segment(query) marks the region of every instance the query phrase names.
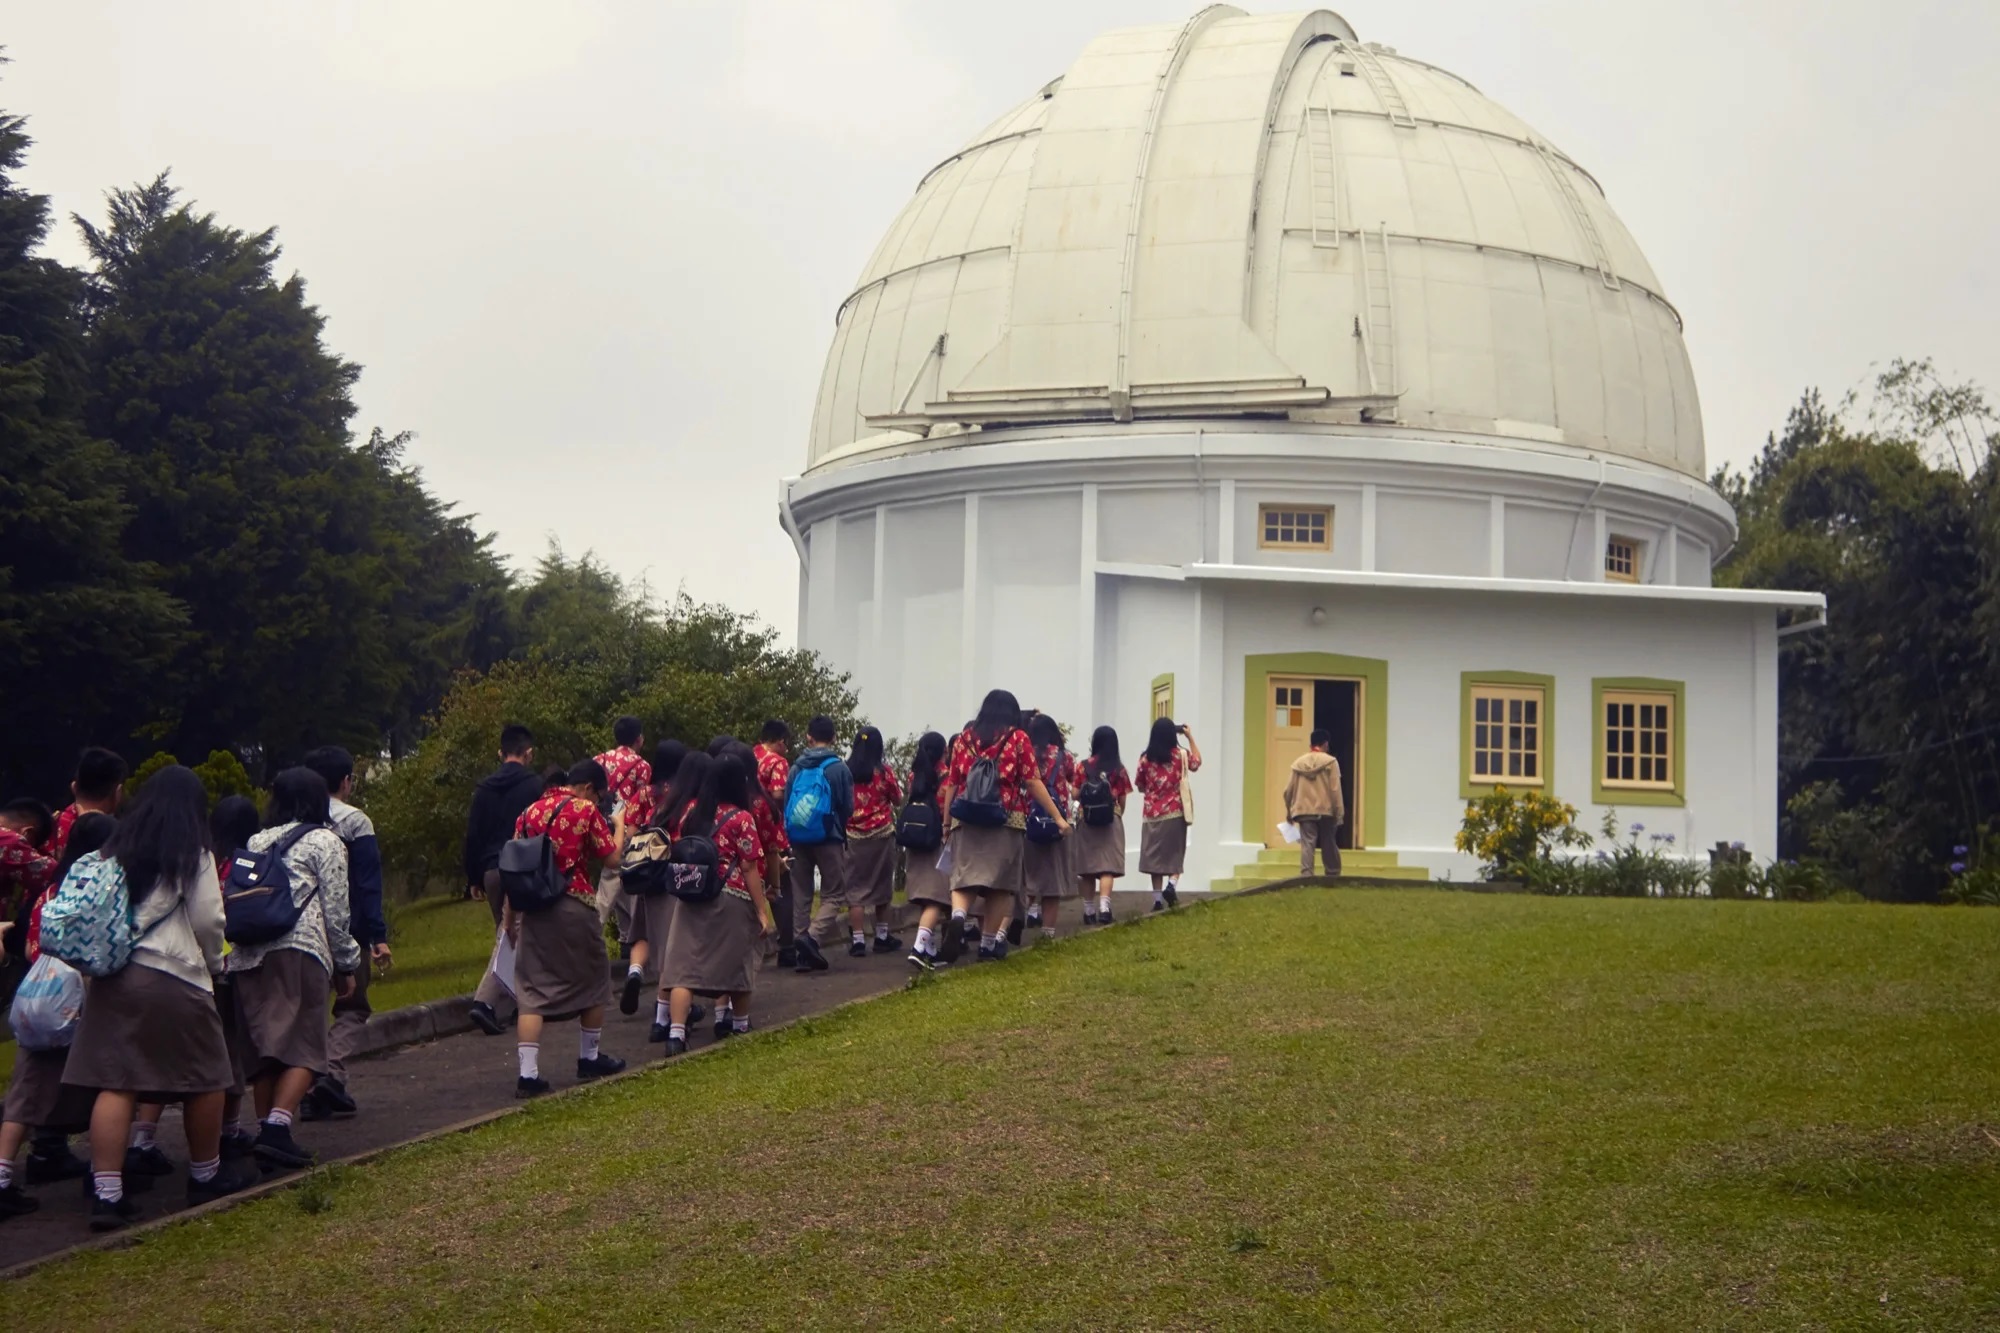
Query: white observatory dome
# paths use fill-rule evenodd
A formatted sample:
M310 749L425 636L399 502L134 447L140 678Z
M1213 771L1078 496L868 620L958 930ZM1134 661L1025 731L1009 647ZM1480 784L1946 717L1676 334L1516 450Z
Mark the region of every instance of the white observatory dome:
M1098 37L1066 72L928 171L841 307L815 410L808 470L965 440L969 428L1171 419L1281 419L1398 438L1510 443L1613 455L1697 479L1705 476L1702 423L1678 316L1642 254L1588 172L1458 76L1367 42L1331 11L1254 16L1217 4L1182 23L1122 30Z

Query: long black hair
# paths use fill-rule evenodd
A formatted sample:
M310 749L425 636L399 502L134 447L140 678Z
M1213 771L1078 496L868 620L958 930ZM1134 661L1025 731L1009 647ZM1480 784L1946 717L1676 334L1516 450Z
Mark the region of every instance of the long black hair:
M117 825L117 820L111 815L101 812L88 812L81 815L74 821L53 881L59 885L70 870L83 856L102 848Z
M1094 730L1090 743L1090 762L1098 772L1108 777L1123 770L1124 766L1121 757L1117 732L1111 725L1101 725Z
M199 777L191 769L177 764L159 770L146 781L133 805L103 844L102 855L118 861L125 872L129 894L135 906L146 900L161 881L186 884L198 873L203 858L208 852L207 793ZM325 801L324 782L314 774L312 779L320 784L322 805Z
M988 692L971 727L974 736L982 749L990 749L1010 731L1019 729L1021 724L1021 710L1015 695L1005 689L995 689Z
M947 741L941 733L929 730L919 738L914 752L910 785L910 800L917 803L934 802L940 782L939 770L947 749Z
M607 794L609 787L608 775L602 764L593 758L585 758L573 763L565 775L565 784L574 787L586 787L592 790L600 800Z
M1049 746L1062 747L1065 742L1060 726L1053 718L1046 714L1036 713L1030 718L1027 730L1031 741L1038 751Z
M681 834L712 834L715 828L717 812L725 804L746 810L750 808L752 779L749 771L737 755L725 752L708 766L698 798L682 826Z
M704 751L692 751L687 754L678 767L673 781L656 810L655 817L658 827L671 828L675 819L696 802L705 783L709 771L717 762Z
M260 829L260 818L254 802L249 796L233 794L219 800L210 816L211 848L218 863L234 857L237 852L247 847L249 840Z
M1155 764L1164 765L1170 763L1178 746L1178 729L1171 718L1161 717L1152 721L1148 743L1143 754Z
M265 827L272 828L296 822L312 825L326 825L330 819L330 794L324 778L314 770L300 765L280 771L273 780L272 793L265 814Z
M882 764L884 745L882 733L875 726L863 726L856 731L848 760L848 766L856 786L864 786L873 781Z
M652 781L656 791L663 791L671 782L688 752L688 748L681 740L668 738L660 741L655 746L652 764Z

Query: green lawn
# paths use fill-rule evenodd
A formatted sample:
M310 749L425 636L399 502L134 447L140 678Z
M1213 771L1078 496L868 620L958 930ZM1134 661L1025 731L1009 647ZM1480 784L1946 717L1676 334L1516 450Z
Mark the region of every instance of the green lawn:
M1974 909L1557 899L1400 891L1298 891L1206 905L1052 947L744 1042L344 1173L321 1185L32 1274L3 1295L9 1329L173 1323L233 1328L693 1327L1278 1328L1339 1324L1409 1327L1996 1327L2000 1313L2000 912Z
M495 932L487 905L443 896L388 907L393 959L391 972L371 985L370 1004L378 1011L472 992L490 960ZM0 1088L11 1074L16 1048L11 1039L0 1043Z

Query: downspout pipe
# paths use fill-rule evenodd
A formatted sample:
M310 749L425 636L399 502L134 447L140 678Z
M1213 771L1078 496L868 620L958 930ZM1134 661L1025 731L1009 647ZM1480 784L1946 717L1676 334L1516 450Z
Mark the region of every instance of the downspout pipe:
M1574 547L1582 519L1593 507L1607 480L1607 467L1605 459L1600 454L1599 459L1599 477L1595 486L1575 516L1566 554L1565 581L1574 581Z
M780 481L779 518L781 527L789 537L794 547L802 573L806 571L808 560L807 549L791 506L790 497L791 481Z

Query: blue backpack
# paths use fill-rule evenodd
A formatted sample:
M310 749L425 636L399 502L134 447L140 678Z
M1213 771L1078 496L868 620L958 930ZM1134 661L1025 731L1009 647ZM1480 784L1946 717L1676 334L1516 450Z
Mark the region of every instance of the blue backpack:
M222 887L226 940L233 945L246 946L268 943L289 934L321 887L316 883L303 901L294 903L291 874L283 859L300 840L318 826L301 823L263 852L240 850L233 859L228 880Z
M70 869L57 893L44 906L41 921L40 949L89 977L100 978L115 974L127 965L140 937L133 920L129 888L121 863L92 851L80 858Z
M796 846L818 845L830 841L829 822L834 813L832 792L825 770L834 760L829 756L809 767L802 766L795 769L785 808L785 831L790 842Z

